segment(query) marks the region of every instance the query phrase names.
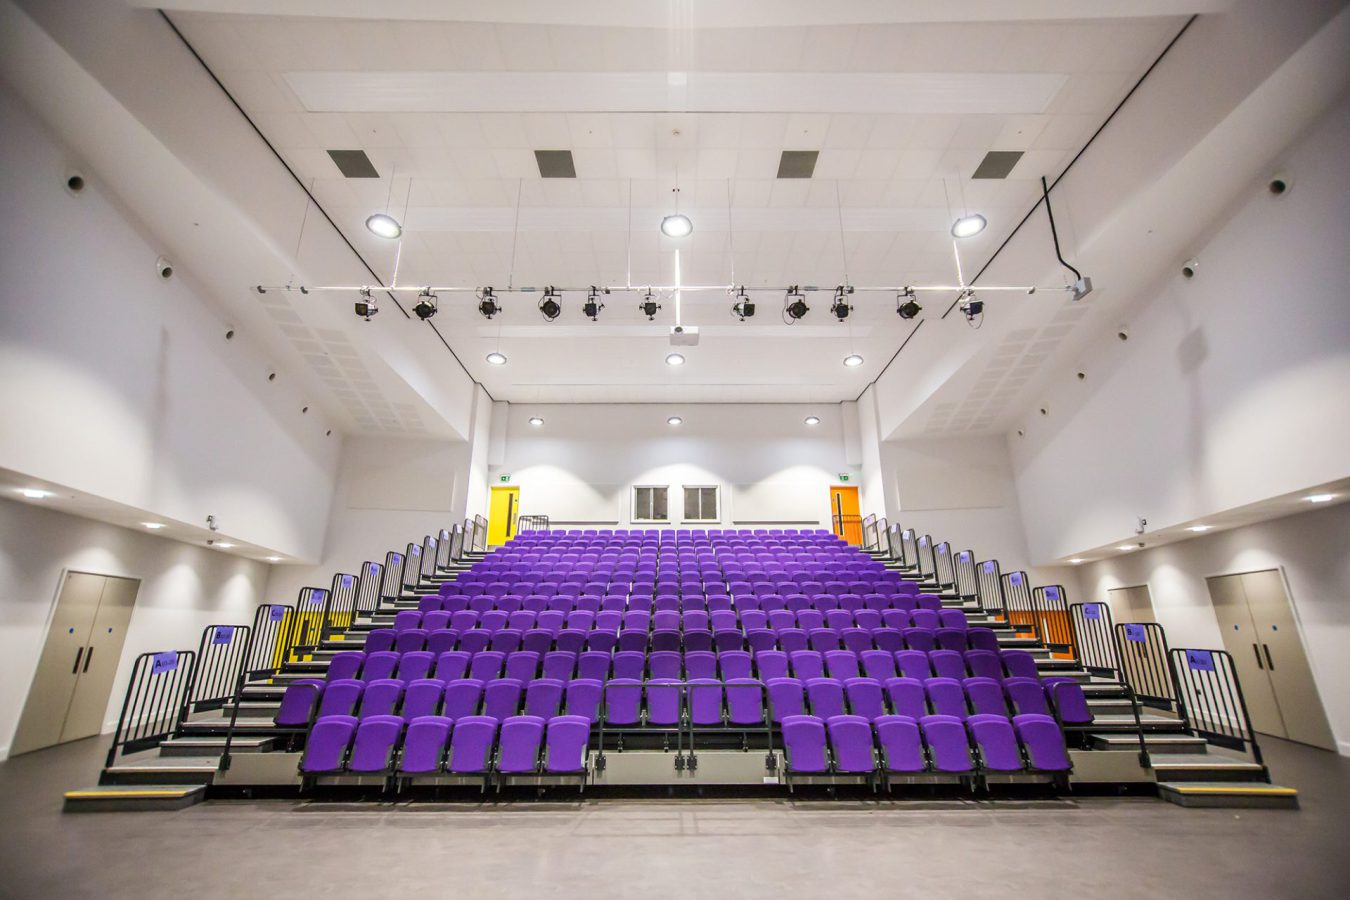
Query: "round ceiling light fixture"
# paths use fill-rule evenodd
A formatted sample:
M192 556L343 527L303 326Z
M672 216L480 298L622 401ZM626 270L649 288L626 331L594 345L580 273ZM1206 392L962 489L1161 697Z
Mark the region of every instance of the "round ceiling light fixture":
M804 418L804 423L809 426L815 426L820 424L820 418L816 416L812 415Z
M691 220L683 214L677 213L663 217L660 226L661 233L671 238L684 238L693 232L693 226Z
M493 351L486 355L485 359L490 364L496 366L505 365L508 360L505 355L497 351Z
M665 357L665 361L668 366L676 367L684 365L686 361L684 356L677 352L672 352Z
M368 230L379 237L387 239L395 239L401 236L402 228L398 221L386 213L376 213L367 218L365 223Z
M534 416L529 418L529 423L531 426L538 427L542 426L544 423L544 419L538 416Z
M951 227L951 234L957 238L966 238L974 236L984 230L988 223L986 218L982 214L975 213L958 218Z
M667 419L668 425L675 426L681 425L683 421L681 417L677 416L672 416Z
M843 365L847 367L854 368L861 366L865 359L860 355L856 353L851 353L843 359Z

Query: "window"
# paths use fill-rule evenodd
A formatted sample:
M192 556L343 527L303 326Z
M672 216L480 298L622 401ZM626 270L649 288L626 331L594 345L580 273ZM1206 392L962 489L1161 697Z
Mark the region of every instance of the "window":
M719 514L718 491L717 486L684 486L684 521L691 522L717 522L720 518Z
M668 486L635 486L633 490L633 522L664 522L669 521L668 508Z

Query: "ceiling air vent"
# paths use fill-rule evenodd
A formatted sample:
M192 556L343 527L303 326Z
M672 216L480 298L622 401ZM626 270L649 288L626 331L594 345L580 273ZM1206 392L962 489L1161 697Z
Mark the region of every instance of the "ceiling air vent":
M973 174L972 179L1003 179L1007 177L1023 155L1023 151L990 151L985 156Z
M779 167L776 177L780 179L791 178L812 178L819 152L815 150L804 151L784 150L781 155Z
M576 178L576 173L573 158L570 150L534 150L541 177L546 178Z
M379 178L378 173L365 152L359 150L327 150L328 154L344 176L348 178Z

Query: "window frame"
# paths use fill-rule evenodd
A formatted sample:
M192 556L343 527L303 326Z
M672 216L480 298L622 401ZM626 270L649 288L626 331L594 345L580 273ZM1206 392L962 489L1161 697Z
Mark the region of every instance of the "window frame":
M670 484L634 484L631 489L630 496L630 521L634 523L667 524L671 523L670 508ZM666 510L666 518L643 518L638 515L638 496L640 490L658 490L665 490ZM653 501L652 506L656 506Z
M722 520L723 506L721 500L720 484L685 484L681 485L682 515L681 522L693 524L720 524ZM685 500L684 491L689 489L708 490L713 490L714 515L710 518L691 518Z

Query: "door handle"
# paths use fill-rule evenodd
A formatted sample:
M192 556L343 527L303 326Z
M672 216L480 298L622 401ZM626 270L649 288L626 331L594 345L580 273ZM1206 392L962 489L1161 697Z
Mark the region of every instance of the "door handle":
M1268 644L1263 643L1262 647L1264 650L1269 670L1272 671L1274 670L1273 660L1269 649Z
M77 653L72 670L72 674L77 674L84 649L84 647L82 646L77 649Z
M1264 665L1263 667L1260 650L1257 644L1253 643L1253 648L1256 658L1258 669L1264 670Z
M82 668L81 674L87 673L91 661L94 653L95 648L91 645L88 649L88 653L86 655L83 670Z

